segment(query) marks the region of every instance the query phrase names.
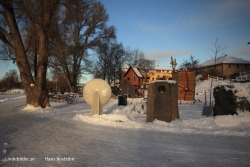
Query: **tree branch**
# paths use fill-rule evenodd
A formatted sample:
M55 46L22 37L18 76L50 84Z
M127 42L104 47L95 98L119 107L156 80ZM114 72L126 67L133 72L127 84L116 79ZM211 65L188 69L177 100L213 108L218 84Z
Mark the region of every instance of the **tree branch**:
M0 33L1 33L9 37L10 39L10 32L7 31L1 27L0 28Z
M8 41L7 40L5 36L1 34L0 35L0 41L2 41L7 47L13 51L14 51L14 48L12 44Z
M2 11L0 11L0 14L4 16L4 12Z

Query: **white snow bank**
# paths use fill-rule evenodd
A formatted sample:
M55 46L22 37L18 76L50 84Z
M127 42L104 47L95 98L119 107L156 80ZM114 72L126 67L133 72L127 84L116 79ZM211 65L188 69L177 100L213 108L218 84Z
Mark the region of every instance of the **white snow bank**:
M11 89L13 90L8 90L7 93L16 94L24 94L25 93L24 89Z
M234 88L233 87L232 91L237 93L234 94L239 97L246 97L250 103L250 99L249 92L246 90L247 89L242 86L238 84L233 84ZM237 100L239 100L238 98Z
M40 110L43 108L39 107L35 107L32 105L28 105L21 110L26 111L31 111L31 112Z
M135 102L130 105L124 106L117 106L117 99L113 99L108 103L103 115L92 116L88 113L80 113L74 116L73 119L74 120L82 121L86 123L104 126L118 127L120 128L144 130L150 130L166 132L181 133L204 134L225 135L250 136L249 126L250 122L250 113L248 112L235 116L231 116L205 117L201 116L203 104L198 104L188 103L180 105L179 106L180 119L173 121L169 123L162 121L156 120L152 123L146 122L146 116L145 111L141 107L142 104L139 102ZM132 99L128 99L129 101Z
M0 103L12 100L21 99L19 98L24 98L27 96L25 95L24 94L24 90L22 89L11 89L13 90L9 90L5 93L1 93L0 96Z
M242 97L246 97L250 102L250 94L249 96L250 90L250 83L230 83L230 80L223 80L225 81L213 82L212 86L211 99L213 101L214 101L213 92L213 88L220 85L232 85L236 88L233 88L233 91L237 90L236 96ZM199 100L203 102L205 102L205 93L206 91L206 96L207 102L209 101L210 97L210 92L211 80L207 80L197 83L195 90L195 98L197 101Z
M235 116L237 115L231 116L233 115L229 115L225 116L217 116L214 121L216 124L217 125L221 127L233 127L239 125L241 122L240 117Z
M27 96L25 95L20 95L16 97L6 98L0 99L0 103L8 101L13 100L24 98Z

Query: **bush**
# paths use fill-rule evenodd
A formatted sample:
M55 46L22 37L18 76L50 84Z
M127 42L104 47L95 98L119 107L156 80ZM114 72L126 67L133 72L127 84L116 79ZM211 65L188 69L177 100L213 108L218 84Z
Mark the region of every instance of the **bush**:
M214 92L213 94L215 101L215 105L213 109L214 113L214 116L219 115L232 115L237 114L236 109L237 109L236 98L235 94L234 93L231 89L234 88L234 86L232 85L222 85L214 88ZM228 89L229 87L230 89Z

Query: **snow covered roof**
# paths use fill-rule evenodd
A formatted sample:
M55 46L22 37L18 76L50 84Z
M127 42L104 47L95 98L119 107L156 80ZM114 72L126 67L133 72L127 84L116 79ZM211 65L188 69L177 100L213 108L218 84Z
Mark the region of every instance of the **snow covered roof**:
M157 66L153 67L153 69L158 70L173 70L172 67L168 67L160 66Z
M135 66L131 66L126 70L127 72L123 75L126 76L130 69L132 69L136 75L140 78L144 78L144 76L141 72L140 69Z
M165 70L163 71L167 70L165 71L169 70L173 70L172 67L159 66L155 66L151 68L154 70ZM128 70L130 66L126 65L125 64L122 68L122 70L127 71ZM134 65L134 67L135 67L135 66Z
M166 82L172 84L176 84L176 80L156 80L154 81L153 81L149 84L161 82Z
M135 73L138 77L144 77L144 76L137 67L133 66L131 66L131 67Z
M227 55L217 58L216 62L215 64L215 59L208 60L198 65L201 67L202 66L209 66L217 64L250 64L250 61L245 60L240 58L235 57L225 54Z

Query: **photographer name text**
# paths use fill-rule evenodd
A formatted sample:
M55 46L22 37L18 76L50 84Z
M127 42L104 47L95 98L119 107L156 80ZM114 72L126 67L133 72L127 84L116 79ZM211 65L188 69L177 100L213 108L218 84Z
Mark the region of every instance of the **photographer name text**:
M58 157L54 158L50 157L45 157L44 160L47 161L75 161L75 158L67 157Z

